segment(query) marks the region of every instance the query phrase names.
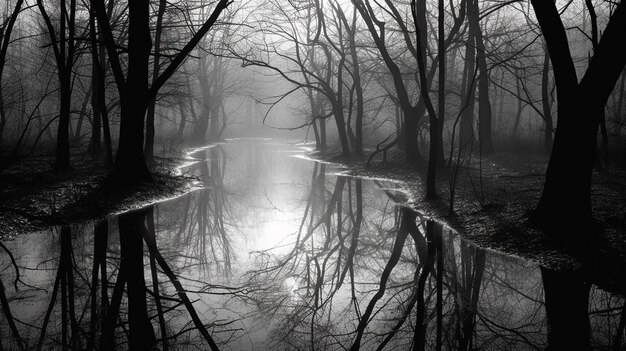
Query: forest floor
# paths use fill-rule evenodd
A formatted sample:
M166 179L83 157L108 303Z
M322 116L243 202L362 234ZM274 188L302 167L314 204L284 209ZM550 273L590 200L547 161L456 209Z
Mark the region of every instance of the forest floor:
M484 248L491 249L538 263L545 267L566 271L581 273L596 283L626 292L626 169L617 166L617 162L610 163L608 169L594 171L592 190L593 214L599 231L592 233L574 233L589 237L590 241L583 243L572 243L556 239L529 225L528 217L540 197L543 186L548 158L544 153L523 153L517 152L499 152L483 158L474 157L458 170L453 213L450 212L450 180L453 174L448 171L439 171L437 188L440 199L425 201L425 173L407 165L401 153L391 152L386 162L381 162L379 156L369 167L365 167L363 158L343 161L329 154L313 154L312 157L340 162L349 167L347 174L375 179L398 181L405 196L400 198L400 202L413 208L417 211L444 222L463 237Z
M72 158L72 169L65 172L58 172L51 169L53 160L50 156L40 155L26 157L0 170L0 240L5 240L20 234L41 230L50 226L102 217L115 213L141 207L160 200L184 194L191 188L190 178L174 174L181 161L177 155L156 158L152 168L154 181L127 188L112 188L103 186L108 170L100 159L84 153L74 152Z

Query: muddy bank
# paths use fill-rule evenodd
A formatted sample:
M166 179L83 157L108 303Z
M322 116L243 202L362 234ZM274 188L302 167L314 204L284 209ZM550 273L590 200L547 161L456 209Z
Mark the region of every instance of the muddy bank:
M444 221L465 238L483 247L522 257L547 267L563 270L593 270L595 276L600 269L614 276L614 268L626 271L626 170L615 166L603 171L594 171L592 190L593 212L599 231L589 235L589 242L577 243L556 240L537 229L532 228L528 222L528 216L540 197L543 186L548 158L542 154L524 154L508 152L469 160L456 171L456 181L453 212L450 211L450 185L455 173L445 170L438 171L438 200L424 200L425 175L423 170L408 166L399 153L391 153L386 162L375 161L367 168L364 158L342 161L349 169L345 173L349 175L402 182L406 197L399 196L398 200L421 212ZM340 162L340 159L330 154L310 153L310 157Z
M403 203L425 214L444 221L464 237L483 247L522 257L548 267L564 270L585 268L595 271L602 270L613 276L614 272L601 268L626 266L626 205L623 200L626 196L626 169L613 167L606 171L595 171L592 191L594 215L600 229L582 251L571 251L567 242L558 241L529 226L527 218L539 198L543 184L547 158L541 154L498 153L493 156L473 159L463 165L456 174L454 211L450 213L450 181L453 177L452 172L438 171L439 200L425 201L423 176L419 169L407 166L400 154L392 153L386 162L375 162L369 167L364 167L366 157L343 160L332 153L310 153L306 157L346 167L342 174L398 182L402 190L390 189L387 194L398 203ZM183 194L192 189L195 178L179 174L178 168L190 161L189 154L181 153L164 158L157 158L153 167L154 181L128 189L103 189L101 185L108 171L101 162L87 155L78 156L73 159L73 168L70 172L60 173L50 170L50 159L43 157L28 158L0 172L0 181L3 185L0 195L0 239L7 239L20 233L31 232L48 226L101 217L154 203Z
M72 170L65 172L57 172L52 170L50 157L41 155L25 158L1 170L0 177L0 240L6 240L20 234L36 231L49 226L95 218L101 218L111 214L131 209L183 194L192 187L193 178L179 174L178 168L184 161L183 156L173 154L166 157L157 157L152 167L154 181L123 189L119 188L103 187L103 182L108 172L108 167L99 159L86 154L72 156Z

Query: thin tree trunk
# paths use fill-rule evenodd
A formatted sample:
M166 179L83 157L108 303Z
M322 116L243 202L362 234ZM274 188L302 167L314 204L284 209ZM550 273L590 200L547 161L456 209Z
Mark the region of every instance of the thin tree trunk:
M471 32L468 36L468 41L466 45L465 56L465 64L462 84L463 90L463 100L467 102L467 107L462 112L460 126L460 147L464 150L470 148L474 140L474 114L476 85L474 76L475 68L475 46ZM470 6L470 0L466 3Z
M327 141L326 124L326 120L324 119L318 119L319 126L320 132L320 141L322 150L325 150L327 147ZM325 115L325 113L324 109L322 109L320 115Z
M618 126L623 126L626 122L626 113L623 113L624 100L626 99L625 89L626 77L626 71L623 71L621 75L620 86L617 97L618 101L616 111L616 120L623 122L621 123L617 123ZM619 134L621 128L618 128L617 133Z
M91 9L89 25L90 25L90 38L92 61L92 78L91 82L92 88L91 102L92 112L92 130L90 144L88 151L92 154L96 155L100 154L102 150L101 141L101 131L102 123L99 99L99 87L100 89L99 79L101 78L99 73L100 69L100 63L98 59L98 54L97 34L95 20L95 14L93 9Z
M426 6L425 0L412 0L411 5L413 19L416 30L416 37L417 59L419 79L421 93L422 99L428 112L430 128L429 127L430 145L427 175L426 198L430 199L434 199L438 197L436 190L437 150L439 143L438 118L429 95L428 83L426 75L426 22L425 18Z
M0 35L0 108L0 146L1 148L4 138L4 133L7 121L2 86L2 78L5 65L7 60L8 46L12 42L11 37L13 29L19 14L21 12L24 0L17 0L13 9L13 11L9 18L7 18L3 29Z
M59 171L63 171L70 168L69 132L69 124L71 104L71 72L66 72L65 69L59 69L60 89L60 109L57 129L56 142L56 150L55 169Z
M543 113L545 130L544 128L544 150L548 153L552 150L553 139L552 135L553 129L552 116L550 100L549 83L549 77L550 61L549 54L547 49L544 44L544 57L542 73L542 81L541 85L542 101Z
M154 85L160 73L160 54L163 18L166 5L166 0L159 0L159 4L154 43L154 57L152 77L152 84ZM144 148L144 156L147 163L150 164L153 162L155 133L155 119L156 99L153 99L150 103L147 111L146 132L146 138Z
M321 148L320 132L319 131L318 124L314 119L311 124L314 134L316 146L316 150L320 150Z
M438 135L437 142L438 140L437 147L438 151L437 155L438 159L437 162L440 168L445 167L445 161L443 143L443 130L445 115L445 99L446 59L447 52L446 54L444 27L445 23L445 12L443 0L438 0L438 70L439 74L438 91L438 120L437 129Z
M518 137L518 133L519 125L521 118L523 110L522 100L519 98L517 98L517 107L512 133L513 137L516 138ZM521 97L521 88L520 79L516 77L516 87L517 95Z
M4 104L4 92L3 94L1 75L0 76L0 150L2 149L2 145L4 140L4 132L6 127L7 119L6 114L6 110ZM1 62L0 65L2 65Z
M360 63L359 62L355 38L357 29L356 25L357 15L357 10L354 9L352 25L351 31L349 31L349 38L351 50L351 58L353 66L353 74L356 93L356 108L355 131L355 147L354 151L355 155L363 155L363 126L364 104L363 89L361 81Z
M59 171L64 171L70 169L69 132L69 123L71 106L72 84L72 70L74 62L74 26L76 7L76 0L70 0L69 5L69 13L66 0L61 0L59 5L61 14L57 29L54 25L43 3L43 0L37 0L37 5L44 20L54 54L59 82L60 104L56 140L56 155L54 168Z
M473 33L476 46L476 61L479 68L478 85L478 101L479 105L478 118L478 129L480 148L481 153L488 154L493 152L492 133L492 116L491 105L489 95L489 73L486 61L486 55L484 41L482 31L479 20L479 13L478 0L469 0L471 11L468 11L468 17L470 25L470 29Z
M187 117L185 111L185 109L182 103L179 103L179 107L180 121L176 139L182 141L184 138L184 132L186 124Z
M89 88L85 95L78 118L77 124L73 134L73 138L71 138L75 141L80 141L83 121L84 121L84 118L87 114L87 106L92 96L92 88L91 83L89 87Z

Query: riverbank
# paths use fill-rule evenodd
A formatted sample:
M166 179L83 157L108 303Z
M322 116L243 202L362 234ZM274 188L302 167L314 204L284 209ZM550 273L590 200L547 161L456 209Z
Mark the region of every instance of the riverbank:
M37 155L24 158L8 166L0 171L0 183L2 187L0 191L0 240L6 240L23 233L33 232L54 225L94 218L101 218L111 214L128 210L183 194L192 188L191 178L177 174L177 169L184 161L180 155L173 153L165 157L156 157L152 167L153 181L130 188L122 189L103 188L103 182L109 170L100 158L83 153L72 155L72 169L66 172L57 172L52 169L53 158L46 155Z
M438 200L424 200L424 176L417 169L407 166L400 152L390 152L387 162L376 161L369 167L364 166L366 157L344 160L331 153L309 153L309 158L340 163L347 167L343 174L376 179L393 180L400 188L388 193L396 202L407 205L422 213L445 222L465 238L483 247L522 257L545 266L561 270L570 270L591 265L595 276L598 270L607 271L606 267L626 267L626 202L626 169L613 167L601 172L595 171L592 191L594 215L602 231L583 252L574 252L561 242L557 241L528 225L528 215L538 201L543 185L547 157L540 153L501 152L488 157L474 158L459 168L456 177L454 212L450 212L450 180L453 174L443 171L438 172ZM154 181L129 189L103 189L101 185L108 171L100 160L85 154L73 157L73 167L71 171L60 173L51 170L52 158L41 156L26 158L0 172L0 182L3 186L0 192L0 239L8 239L21 233L33 232L48 226L102 217L181 195L193 189L193 178L180 175L178 170L187 160L183 151L156 159L153 167Z
M592 190L593 212L599 231L591 236L588 243L575 243L559 241L528 225L528 216L537 203L542 191L548 159L543 153L502 152L486 157L475 157L465 163L457 172L454 201L454 211L450 212L450 183L454 173L447 171L438 171L438 200L425 200L425 173L407 165L401 153L391 152L386 162L376 161L366 168L364 158L342 162L349 168L347 175L400 182L406 196L398 200L418 211L446 223L465 238L482 247L521 257L538 263L543 266L561 270L589 270L590 274L597 275L599 270L611 273L626 271L626 169L612 165L608 170L594 171ZM311 157L339 162L339 158L329 154L312 153Z
M2 281L17 327L13 337L5 326L4 345L22 337L27 348L40 343L46 348L61 348L62 335L74 325L84 331L64 345L101 345L107 332L101 328L102 321L115 320L113 327L116 344L124 346L130 337L124 328L135 321L127 308L130 304L146 306L151 319L143 329L155 334L154 345L191 345L199 349L208 349L204 335L210 335L219 347L239 350L308 348L327 345L331 348L351 348L361 325L365 325L362 348L385 344L388 335L396 334L387 349L408 349L414 338L414 324L402 316L418 313L434 316L440 308L441 317L429 321L424 338L427 349L436 344L437 335L448 336L442 344L455 348L463 342L463 335L474 335L472 343L486 350L545 349L551 336L547 327L555 319L545 311L567 304L557 318L569 318L571 309L582 315L574 322L589 326L589 337L595 348L612 349L616 329L620 336L624 294L605 285L588 286L586 277L555 272L546 276L544 267L497 251L479 248L446 229L442 234L441 250L412 234L428 227L417 214L393 204L411 202L414 207L435 206L408 192L411 183L338 176L350 170L333 162L316 163L306 159L311 146L284 140L232 140L216 146L188 151L183 172L194 175L204 188L136 211L99 220L52 227L2 242L15 259L15 266L6 258ZM471 333L459 334L465 316L477 316ZM119 309L109 309L106 315L89 313L106 307L118 297L122 302ZM84 317L59 318L68 307L85 312ZM113 291L113 285L120 287L126 277L131 277L125 289ZM555 293L543 293L554 286L563 287ZM159 293L133 296L147 289ZM366 305L371 312L369 317L361 313ZM49 312L56 322L41 318ZM414 176L416 171L407 169L407 178ZM424 297L422 306L415 305L420 296ZM419 226L409 225L419 217ZM393 172L401 178L400 168Z

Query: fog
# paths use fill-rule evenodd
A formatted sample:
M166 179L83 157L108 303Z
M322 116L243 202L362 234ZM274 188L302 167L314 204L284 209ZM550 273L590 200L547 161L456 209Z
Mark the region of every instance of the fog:
M626 5L623 1L333 0L6 0L0 4L0 306L0 349L209 349L492 350L513 349L623 349L625 345L626 198Z

